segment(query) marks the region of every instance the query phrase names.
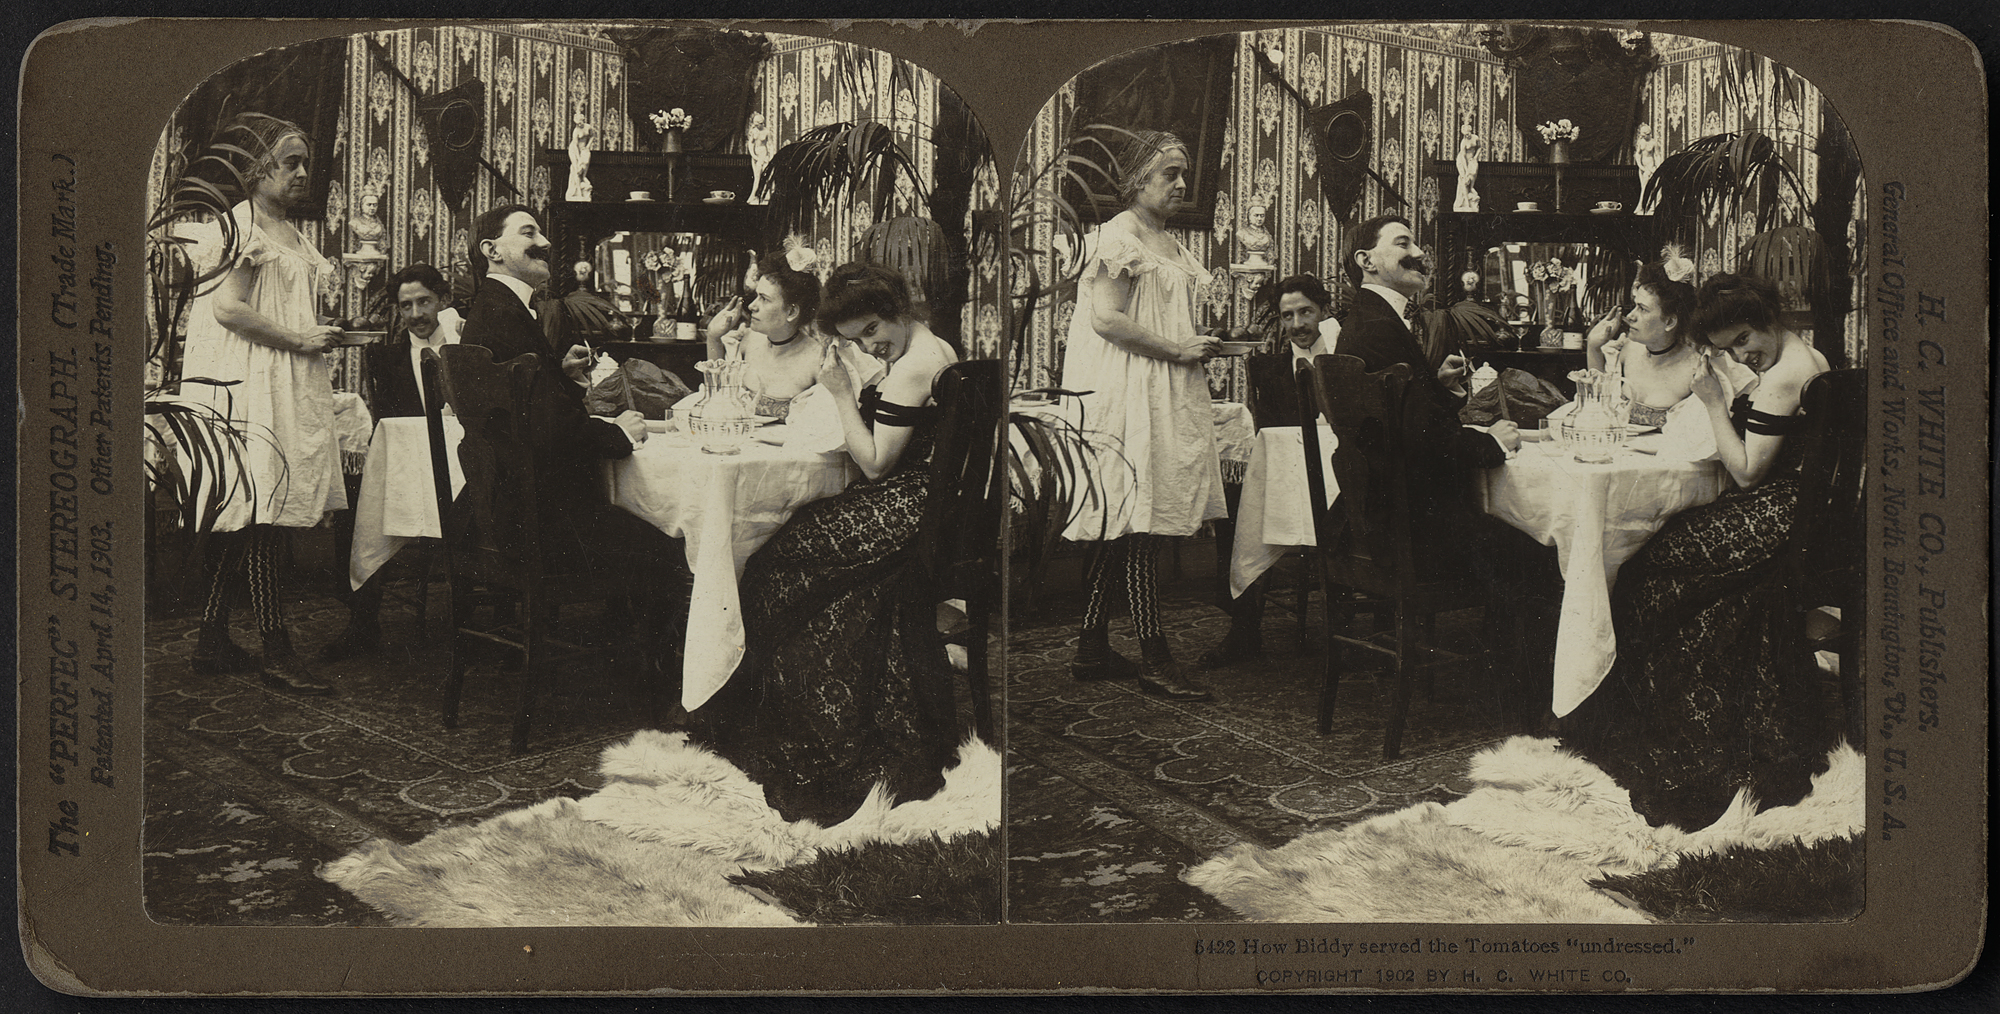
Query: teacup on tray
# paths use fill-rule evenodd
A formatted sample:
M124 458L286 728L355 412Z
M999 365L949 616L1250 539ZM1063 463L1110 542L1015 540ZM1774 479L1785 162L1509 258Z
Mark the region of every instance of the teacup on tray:
M1516 212L1540 212L1539 202L1518 202L1515 207Z

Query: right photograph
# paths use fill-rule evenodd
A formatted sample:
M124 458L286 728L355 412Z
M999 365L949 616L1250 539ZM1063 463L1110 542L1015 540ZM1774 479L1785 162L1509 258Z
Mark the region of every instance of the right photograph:
M1389 23L1281 29L1207 37L1121 54L1073 78L1041 109L1011 181L1006 684L1007 918L1013 922L1634 923L1847 921L1862 912L1867 775L1859 667L1865 627L1863 485L1871 344L1865 252L1879 217L1894 235L1895 189L1871 188L1839 114L1810 82L1761 54L1694 37L1591 27Z

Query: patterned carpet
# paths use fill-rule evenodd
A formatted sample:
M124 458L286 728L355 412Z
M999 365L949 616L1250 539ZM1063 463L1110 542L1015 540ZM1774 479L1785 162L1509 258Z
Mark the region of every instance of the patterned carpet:
M544 687L527 754L509 755L508 738L520 676L476 660L468 675L457 730L442 727L438 687L449 656L441 630L427 637L411 607L391 601L384 609L384 653L318 669L339 691L332 697L304 697L270 691L253 676L197 677L188 666L198 627L196 617L157 619L148 626L145 872L148 911L159 921L184 923L363 924L375 918L361 905L315 877L316 867L375 837L410 843L446 826L473 822L557 796L581 796L600 786L595 767L602 750L647 724L642 694L614 663L566 668ZM328 594L305 594L289 606L294 640L303 653L315 652L345 625L346 608ZM244 609L234 632L237 643L255 651L257 638ZM592 618L581 608L564 618L587 630ZM265 895L238 898L251 879Z
M1010 918L1017 921L1167 921L1233 918L1232 912L1178 881L1181 870L1240 840L1274 847L1308 831L1331 829L1425 801L1449 801L1468 790L1464 769L1470 754L1511 732L1501 721L1500 678L1480 659L1475 612L1439 617L1438 644L1466 656L1439 668L1431 700L1417 689L1399 761L1381 761L1384 726L1394 689L1383 673L1355 671L1342 675L1333 734L1321 738L1314 727L1321 662L1317 648L1298 651L1296 618L1273 609L1265 615L1265 658L1196 675L1215 689L1215 702L1177 703L1146 696L1129 682L1077 683L1066 672L1075 647L1074 610L1055 600L1035 619L1017 620L1008 640ZM1223 638L1229 620L1208 601L1205 575L1193 572L1166 588L1164 626L1178 658L1191 661ZM1128 627L1113 621L1113 647L1136 659L1137 643L1119 637ZM1184 555L1193 561L1212 555L1200 549Z

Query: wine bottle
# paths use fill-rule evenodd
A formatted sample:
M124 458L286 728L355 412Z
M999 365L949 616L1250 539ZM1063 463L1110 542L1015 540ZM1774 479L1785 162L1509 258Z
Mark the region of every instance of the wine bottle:
M674 311L675 335L677 340L691 342L699 340L701 327L699 308L694 296L694 278L691 273L680 278L681 298Z

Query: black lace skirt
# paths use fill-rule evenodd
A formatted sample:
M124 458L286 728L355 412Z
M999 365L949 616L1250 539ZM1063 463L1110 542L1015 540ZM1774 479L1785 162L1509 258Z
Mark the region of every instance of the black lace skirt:
M897 802L928 798L938 792L957 748L954 679L936 623L936 604L915 556L916 537L926 494L927 471L915 464L878 481L858 483L840 494L805 506L748 561L740 586L747 654L738 671L718 694L693 715L694 737L764 785L767 801L789 821L810 818L828 827L850 816L877 782L885 783Z
M1562 742L1597 764L1631 793L1634 809L1656 826L1671 823L1686 831L1701 830L1721 815L1739 788L1751 788L1762 808L1795 803L1811 790L1810 778L1826 769L1825 753L1838 742L1838 710L1806 647L1785 639L1777 559L1789 536L1798 497L1796 477L1775 477L1749 491L1737 491L1673 517L1620 572L1612 603L1619 648L1617 663L1594 695L1564 720Z

